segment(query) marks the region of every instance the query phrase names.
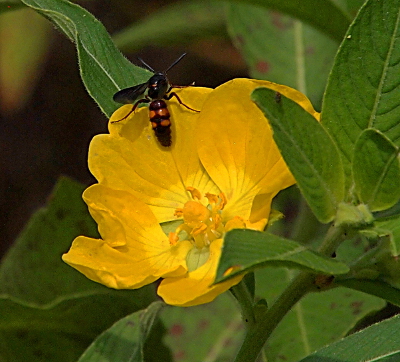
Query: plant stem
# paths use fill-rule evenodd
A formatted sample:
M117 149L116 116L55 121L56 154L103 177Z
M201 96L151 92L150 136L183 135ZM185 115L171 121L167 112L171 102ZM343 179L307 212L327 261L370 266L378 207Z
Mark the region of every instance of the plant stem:
M263 319L254 324L249 326L250 327L243 343L234 362L248 362L255 361L265 343L273 331L283 318L298 301L309 292L317 290L314 283L315 273L304 271L297 275L265 314ZM337 247L344 238L344 228L332 226L329 230L324 240L319 248L319 252L325 255L330 255L335 251Z
M247 287L243 279L240 283L230 288L230 291L240 304L242 317L247 324L248 328L250 328L254 325L255 321L255 317L253 307L253 299L250 292Z

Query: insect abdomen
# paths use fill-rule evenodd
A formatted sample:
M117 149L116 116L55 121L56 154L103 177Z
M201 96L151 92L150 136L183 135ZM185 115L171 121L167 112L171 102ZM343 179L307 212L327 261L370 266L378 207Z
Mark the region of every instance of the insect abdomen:
M167 147L171 146L172 141L171 140L171 129L170 114L168 110L166 102L163 100L155 100L150 103L149 108L149 114L152 127L158 140L162 146Z

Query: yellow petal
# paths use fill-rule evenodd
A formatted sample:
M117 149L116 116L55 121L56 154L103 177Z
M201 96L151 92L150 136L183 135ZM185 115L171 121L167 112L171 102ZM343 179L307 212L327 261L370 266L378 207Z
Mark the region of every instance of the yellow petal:
M281 190L295 183L294 179L287 167L272 137L272 131L263 114L251 100L250 95L255 88L263 86L273 89L294 100L314 116L316 114L307 98L299 92L288 87L269 82L246 79L235 79L217 87L208 98L200 114L197 132L197 140L199 156L203 165L215 183L226 195L229 201L224 211L224 220L230 219L236 215L239 215L246 219L250 218L252 201L257 194L270 194L274 196Z
M149 121L148 108L144 107L136 110L127 119L117 123L111 123L122 118L132 109L131 105L124 106L115 112L110 120L110 135L97 135L91 142L89 153L89 167L92 173L100 183L111 188L127 191L150 206L158 221L163 222L175 219L174 214L175 209L183 206L185 202L192 198L186 187L194 187L202 191L218 193L218 190L205 171L198 158L193 132L200 114L187 109L174 98L167 102L171 116L172 130L172 147L162 147L155 137ZM176 91L183 103L195 109L200 110L211 89L198 87L189 87Z
M211 286L215 279L217 267L221 252L222 239L217 239L210 246L210 256L206 263L194 271L190 272L183 277L169 278L163 280L160 285L157 292L167 304L187 307L207 303L213 300L220 294L224 292L234 285L239 283L243 276L238 276L227 281L213 286Z
M187 272L186 265L186 255L193 246L187 241L182 241L171 247L167 236L163 232L155 217L144 203L136 199L127 192L113 190L98 184L87 189L83 195L94 218L99 224L99 230L105 240L82 237L77 237L68 253L63 255L63 260L93 280L113 288L124 289L138 288L162 277L183 275ZM113 230L106 228L113 223L118 226L114 235Z

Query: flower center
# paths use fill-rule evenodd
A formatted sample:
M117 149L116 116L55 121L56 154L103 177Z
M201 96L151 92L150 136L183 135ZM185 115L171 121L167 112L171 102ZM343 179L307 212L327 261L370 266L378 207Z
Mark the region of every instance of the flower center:
M209 246L213 240L221 238L225 230L221 220L221 211L226 203L226 199L222 192L219 196L212 194L206 194L205 196L209 202L206 206L201 203L201 194L197 189L190 187L186 188L191 194L193 200L186 202L183 208L176 209L174 216L183 217L183 223L177 228L175 232L170 234L170 240L171 244L175 244L179 239L179 234L184 231L188 235L189 239L199 250Z
M180 236L192 243L194 247L188 254L186 259L187 261L188 270L192 271L198 268L208 260L209 254L209 246L214 240L222 238L225 232L237 228L249 228L259 230L263 230L267 222L267 219L263 219L255 223L251 223L239 216L237 216L223 224L221 215L224 208L228 201L222 192L218 195L206 193L205 197L208 201L206 206L201 201L202 197L200 192L196 189L188 186L187 190L192 195L192 200L186 202L183 207L176 209L174 215L183 219L183 223L173 232L169 233L169 240L171 245L175 245L180 240Z

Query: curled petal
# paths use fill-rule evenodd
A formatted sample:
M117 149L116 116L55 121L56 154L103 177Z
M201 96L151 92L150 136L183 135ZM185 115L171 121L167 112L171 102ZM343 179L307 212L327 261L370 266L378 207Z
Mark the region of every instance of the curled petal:
M238 276L227 281L216 285L211 286L215 279L218 263L221 253L222 239L217 239L210 246L210 256L206 263L199 268L189 273L182 277L168 278L163 280L159 286L157 293L162 297L167 304L187 307L210 302L215 299L218 295L224 292L234 285L238 284L244 276Z
M110 287L120 289L130 289L137 288L154 281L161 277L184 275L187 271L186 266L186 256L192 246L189 242L183 241L171 247L168 237L163 232L159 224L147 205L136 199L127 192L113 190L98 184L86 190L84 194L85 200L88 204L91 213L99 224L99 230L106 230L104 222L110 219L119 226L119 231L114 234L110 231L103 235L104 240L81 237L75 239L69 252L63 255L63 260L84 274L89 278Z

